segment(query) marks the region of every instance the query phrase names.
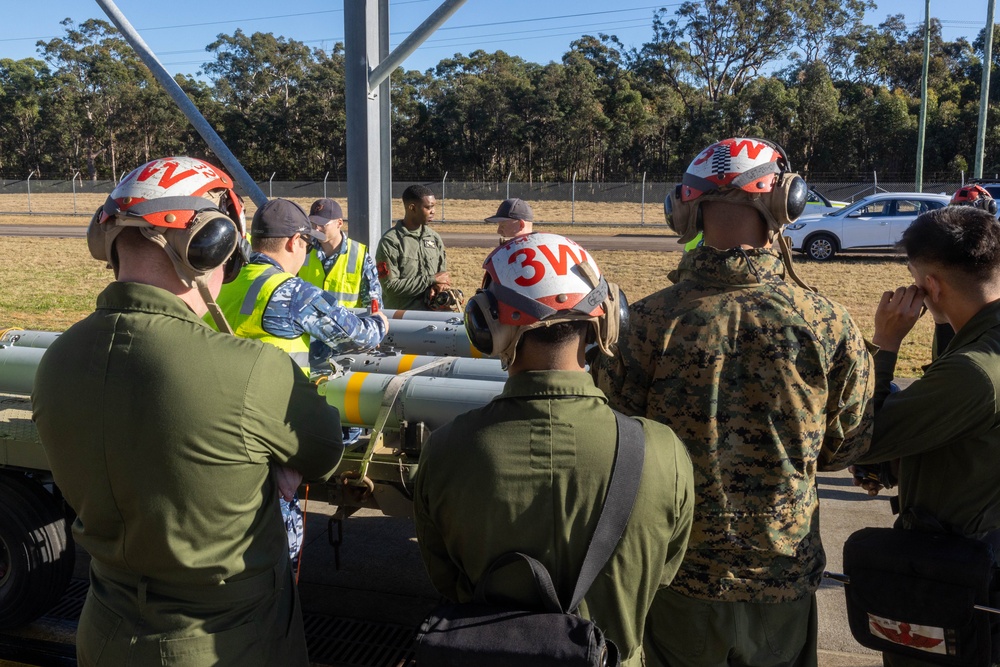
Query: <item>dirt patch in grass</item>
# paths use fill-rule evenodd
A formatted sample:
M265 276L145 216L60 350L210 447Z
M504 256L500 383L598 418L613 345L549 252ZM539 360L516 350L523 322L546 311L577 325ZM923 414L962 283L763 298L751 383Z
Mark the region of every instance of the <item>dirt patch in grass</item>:
M0 252L5 259L0 265L0 328L15 326L26 329L57 331L64 329L93 310L97 295L112 279L111 272L89 256L85 240L14 237L0 237ZM893 255L845 256L828 263L799 261L796 265L803 279L819 288L820 292L847 307L866 337L872 336L875 307L883 291L911 283L902 258ZM615 251L595 251L593 255L610 280L619 284L630 301L635 301L669 285L667 275L679 262L682 253ZM482 281L482 262L489 251L475 248L453 248L448 251L449 267L454 282L469 298ZM929 350L933 329L931 319L925 316L906 340L900 352L897 374L906 377L919 375L921 367L930 361Z

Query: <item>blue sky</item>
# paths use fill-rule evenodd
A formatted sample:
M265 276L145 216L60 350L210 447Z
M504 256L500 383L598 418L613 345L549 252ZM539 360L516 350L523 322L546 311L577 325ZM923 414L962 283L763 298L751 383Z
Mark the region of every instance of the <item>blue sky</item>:
M560 59L572 41L582 35L603 32L617 35L626 45L638 46L651 37L651 18L655 8L677 6L680 0L657 4L648 0L571 0L506 0L502 1L469 0L403 64L408 69L427 70L443 58L481 48L490 51L499 49L537 63ZM163 3L146 0L117 0L116 4L135 26L169 71L195 74L205 58L204 47L220 33L232 33L238 26L246 32L267 31L306 42L313 47L328 48L344 37L342 0L301 0L281 4L270 0L244 0L238 3L213 3L202 0L173 0ZM35 42L64 34L59 22L67 17L79 22L89 18L106 18L98 5L91 0L6 1L4 27L0 34L0 58L37 57ZM987 0L931 0L931 15L942 20L946 40L964 36L971 41L986 22ZM390 29L393 47L437 7L441 0L390 0ZM910 29L923 23L924 0L879 0L877 10L867 13L866 22L877 26L888 14L903 13Z

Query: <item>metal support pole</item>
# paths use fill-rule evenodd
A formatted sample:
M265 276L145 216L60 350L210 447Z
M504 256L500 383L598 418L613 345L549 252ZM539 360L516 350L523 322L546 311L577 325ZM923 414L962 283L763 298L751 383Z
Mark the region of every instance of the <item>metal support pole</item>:
M74 214L78 213L77 212L77 201L76 180L77 176L81 173L78 171L73 174L72 178L73 198L74 210ZM81 187L82 185L82 178L81 180Z
M392 141L391 137L392 113L390 97L391 89L389 74L380 82L377 89L378 123L379 181L379 188L377 194L379 201L380 221L382 229L387 229L392 225L391 214L392 187L391 154ZM379 63L384 62L390 55L389 26L389 0L379 0L377 54ZM378 238L368 244L369 252L375 254ZM369 90L375 89L369 81Z
M268 199L273 198L272 182L277 172L273 172L269 180L269 186Z
M965 183L965 171L963 170L959 173L961 173L961 186L964 187Z
M31 170L26 180L27 186L27 201L28 213L32 212L31 202L31 198L30 181L33 175L35 175L35 170Z
M873 179L874 183L873 190L873 194L877 194L878 192L878 188L877 171L873 170Z
M344 3L345 47L345 94L347 167L348 173L347 192L351 221L348 233L350 237L366 245L372 253L379 240L390 224L390 183L386 183L385 173L389 170L388 157L389 143L388 118L383 119L382 88L374 92L369 92L369 64L379 61L380 42L388 43L387 20L381 20L380 14L388 10L385 0L352 0Z
M510 197L510 193L509 189L512 172L509 172L506 181L506 194L505 199L509 199Z
M644 170L642 181L641 206L641 220L640 224L644 226L644 218L645 196L645 189L646 173Z
M388 78L391 72L403 63L408 56L414 51L441 25L463 5L466 0L445 0L434 12L390 53L368 74L368 92L372 91Z
M441 222L443 223L445 220L445 186L447 178L448 172L447 170L442 178L441 195Z
M981 88L981 97L979 113L976 149L976 155L974 165L974 177L978 179L982 177L984 157L986 128L988 121L989 93L992 64L992 49L996 0L989 0L988 7L987 22L985 30L983 68Z
M119 175L117 181L120 184L126 174L130 173L126 170L123 170Z
M238 185L258 207L266 203L266 197L215 131L176 82L169 74L138 33L120 11L112 0L95 0L130 44L189 121L223 164Z
M930 0L925 0L925 15L923 65L921 83L921 104L919 117L918 138L916 161L915 186L916 192L922 192L923 180L924 145L926 130L928 74L929 68L930 33Z
M572 178L571 201L571 223L575 223L575 184L577 176L577 172L575 170Z
M330 172L328 171L327 171L324 177L323 184L323 197L327 199L327 180Z

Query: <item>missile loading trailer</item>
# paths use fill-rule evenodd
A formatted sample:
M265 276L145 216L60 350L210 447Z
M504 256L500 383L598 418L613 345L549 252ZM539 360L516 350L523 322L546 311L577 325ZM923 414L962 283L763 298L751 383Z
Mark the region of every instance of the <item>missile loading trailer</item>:
M370 432L348 447L337 469L326 484L310 484L310 498L325 501L338 508L328 522L336 558L344 520L360 508L371 508L390 516L412 516L412 491L420 450L430 431L462 413L485 404L501 391L506 376L496 360L392 354L341 355L335 359L329 374L314 378L318 392L340 411L343 424L367 428ZM49 464L32 419L30 395L37 363L58 333L10 330L0 331L0 557L0 629L16 627L42 616L59 601L72 576L75 554L70 528L74 517L52 480ZM392 325L406 323L402 334L431 341L424 352L445 349L467 349L468 339L459 323L445 320L397 320Z

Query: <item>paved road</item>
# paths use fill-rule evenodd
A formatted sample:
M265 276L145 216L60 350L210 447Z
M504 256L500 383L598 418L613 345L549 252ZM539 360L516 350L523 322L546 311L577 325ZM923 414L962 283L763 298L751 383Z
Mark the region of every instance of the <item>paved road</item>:
M573 237L578 243L589 250L638 250L661 251L680 251L681 247L676 243L676 237L634 234L620 234L613 236L603 236L581 235ZM0 236L28 236L52 238L84 238L87 226L43 225L0 225ZM441 235L447 247L460 248L491 248L497 245L498 237L493 234L459 233L442 233Z

